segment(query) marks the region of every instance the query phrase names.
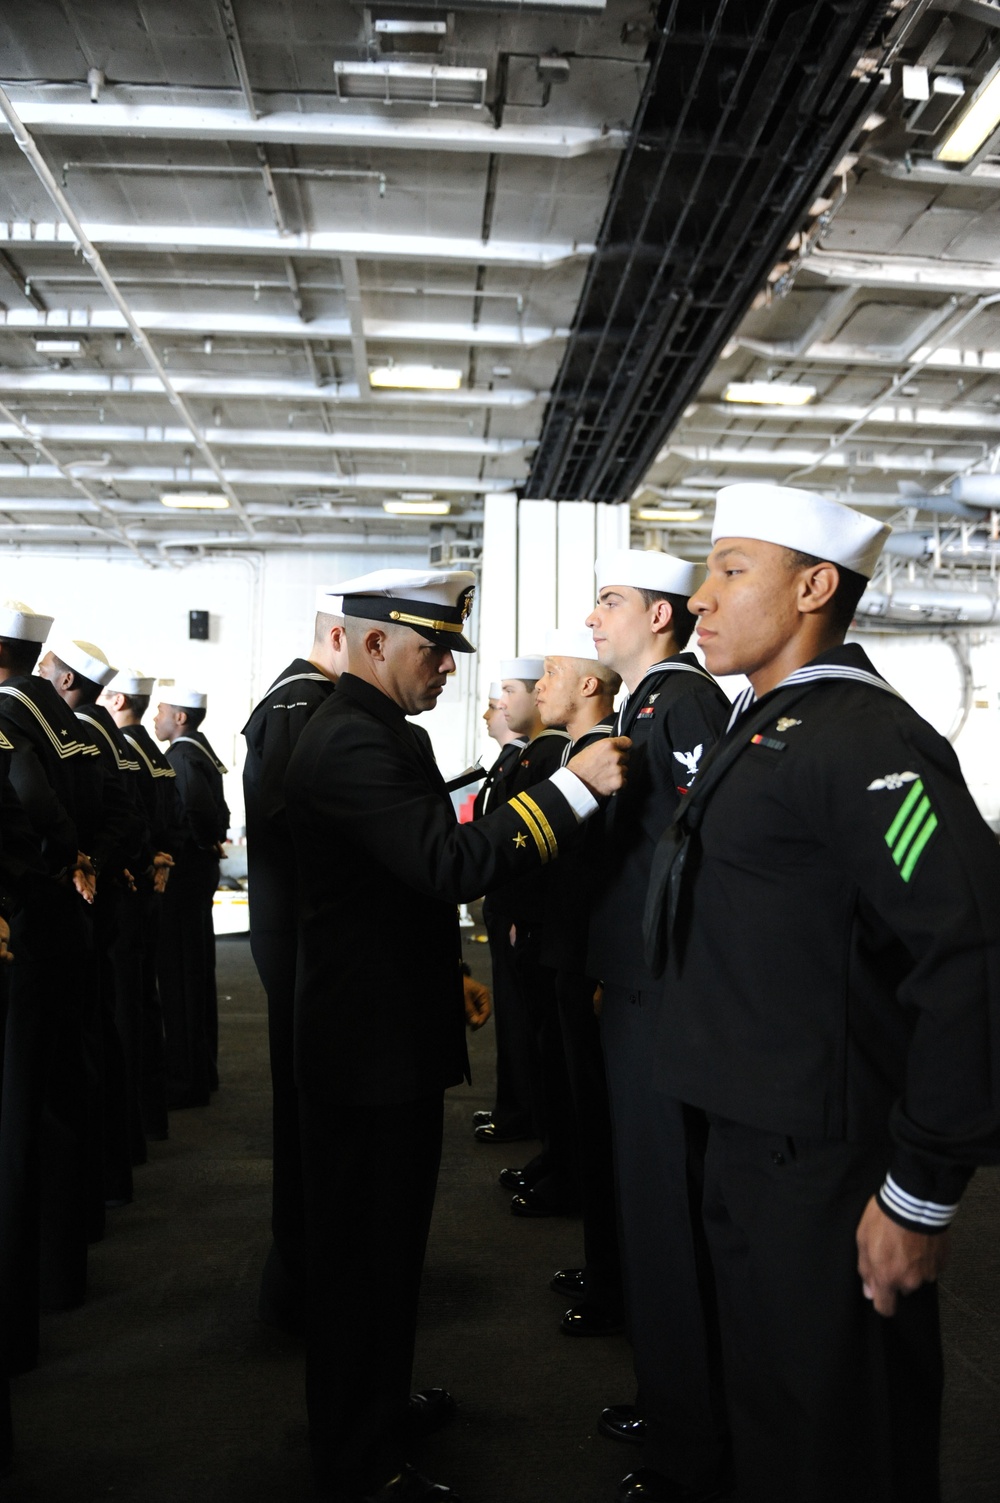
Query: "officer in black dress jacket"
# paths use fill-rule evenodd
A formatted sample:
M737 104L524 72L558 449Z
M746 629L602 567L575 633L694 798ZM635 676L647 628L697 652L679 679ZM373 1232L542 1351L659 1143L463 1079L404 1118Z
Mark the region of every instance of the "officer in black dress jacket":
M643 1466L622 1480L622 1499L673 1500L676 1488L714 1489L728 1462L712 1307L705 1299L707 1259L697 1213L698 1185L689 1178L691 1120L654 1089L653 1032L662 994L644 961L641 922L650 866L658 839L687 794L701 758L725 728L729 701L692 654L682 652L694 626L685 602L697 578L696 566L664 553L624 550L601 555L596 566L598 605L587 619L601 661L618 670L630 694L617 714L616 731L633 738L636 762L625 795L608 806L594 854L599 875L590 917L588 972L602 981L601 1026L610 1097L621 1220L626 1310L638 1385L637 1406L613 1405L599 1419L602 1432L623 1440L644 1436Z
M647 917L651 940L669 950L656 1060L663 1089L708 1113L705 1220L715 1266L739 1499L754 1503L937 1503L941 1363L934 1281L944 1262L949 1225L975 1163L1000 1159L1000 851L970 797L952 748L880 678L861 649L842 642L889 529L869 517L808 492L741 484L719 493L707 579L691 600L708 666L718 673L747 672L751 684L658 854Z
M259 1309L262 1319L293 1329L299 1324L304 1276L304 1233L297 1091L294 1079L294 1007L298 911L295 857L286 815L285 780L289 759L305 724L333 691L346 662L342 600L324 589L317 596L313 642L308 659L296 658L284 668L256 706L242 731L248 745L243 774L246 820L251 952L267 996L269 1049L272 1090L272 1242L262 1274Z
M571 1336L603 1336L622 1329L623 1303L609 1105L599 1023L595 1010L596 979L587 974L588 922L594 883L601 878L586 854L586 843L600 831L595 820L581 830L583 849L571 859L547 868L546 917L541 959L554 973L558 1023L558 1043L570 1087L570 1098L561 1129L576 1157L583 1221L584 1268L558 1270L550 1284L554 1291L574 1298L561 1320L561 1331ZM536 702L544 724L562 726L568 734L563 759L614 733L614 699L622 683L617 672L600 662L589 630L554 630L547 635L543 675L536 686ZM536 1182L522 1191L528 1200L540 1189Z
M425 737L418 736L406 717L433 708L455 666L452 652L473 650L462 634L475 577L465 573L415 574L387 569L375 594L344 596L350 669L301 734L285 779L289 819L298 859L301 912L296 1007L296 1062L301 1114L307 1243L307 1400L317 1477L324 1497L398 1503L454 1496L403 1467L418 1288L440 1154L443 1090L466 1075L458 904L549 860L596 803L589 789L608 794L622 783L623 742L606 742L478 822L460 825ZM441 1412L445 1396L435 1391L425 1413Z
M208 1105L210 1091L217 1087L218 1022L212 906L220 871L219 864L230 818L223 791L225 769L200 728L207 710L207 694L183 685L168 691L174 697L158 705L153 729L160 742L168 742L167 758L176 775L176 787L183 812L185 837L177 856L177 865L166 891L162 916L159 976L164 1015L168 1107L173 1108Z

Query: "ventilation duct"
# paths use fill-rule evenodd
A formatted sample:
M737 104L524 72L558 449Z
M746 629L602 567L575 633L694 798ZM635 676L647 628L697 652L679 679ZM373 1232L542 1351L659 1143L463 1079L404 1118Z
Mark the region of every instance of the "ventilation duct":
M384 62L334 62L334 71L337 100L360 100L390 105L394 104L463 106L478 109L484 107L487 78L487 69L393 61Z
M880 590L867 590L861 601L857 613L860 619L878 620L909 625L927 625L986 624L1000 620L1000 602L993 593L956 590L924 590L917 588L893 589L892 595Z

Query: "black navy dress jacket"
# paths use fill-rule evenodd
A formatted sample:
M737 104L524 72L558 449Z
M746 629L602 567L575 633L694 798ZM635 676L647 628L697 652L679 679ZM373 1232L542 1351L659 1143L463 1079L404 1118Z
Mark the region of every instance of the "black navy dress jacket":
M223 777L226 770L201 730L192 730L171 742L166 752L167 759L176 776L176 786L183 812L183 825L186 845L204 851L211 851L226 838L230 817L223 790Z
M567 858L545 869L548 885L541 957L543 963L551 968L575 975L587 975L589 915L601 877L597 857L590 854L601 838L600 815L579 828L577 839ZM562 755L563 766L574 755L614 733L614 717L598 724L572 743L565 743Z
M183 842L183 815L179 802L176 785L176 775L165 755L157 746L147 730L141 724L131 724L121 728L121 735L140 770L139 786L154 850L174 855Z
M295 659L282 671L254 709L242 731L248 747L243 773L247 833L248 887L252 928L256 930L281 928L296 921L296 868L286 809L285 777L292 752L308 720L335 690L335 684L307 660Z
M519 755L504 766L500 788L489 798L488 809L495 809L500 798L506 800L531 789L537 784L546 780L563 764L563 755L569 742L564 731L555 729L545 729L520 748ZM545 916L548 873L536 870L518 875L517 881L504 884L489 894L484 905L484 918L489 922L526 929L541 926Z
M324 1087L341 1099L371 1102L405 1101L437 1093L467 1075L458 906L512 876L547 863L577 826L576 815L557 787L543 782L480 820L461 826L427 741L391 699L355 675L344 674L335 692L305 726L290 760L286 783L288 815L298 860L301 910L296 1003L296 1066L298 1083Z
M953 748L901 698L872 682L876 672L860 647L849 645L826 652L743 713L699 775L677 826L691 829L668 947L657 1065L661 1086L683 1100L750 1127L795 1136L875 1142L893 1133L888 1214L930 1230L958 1200L974 1163L1000 1155L1000 848L969 795Z
M118 832L114 868L127 868L133 877L150 866L153 854L148 823L141 788L139 763L106 707L93 703L80 706L74 712L77 720L91 738L97 750L105 781L104 797L106 814Z
M586 972L600 980L640 991L653 990L657 985L644 960L642 918L653 853L660 836L671 823L694 778L701 759L724 732L732 707L723 692L692 654L684 653L654 665L617 713L615 734L631 737L628 783L605 808L599 838L588 839L588 857L598 861L598 878L589 926L589 949Z

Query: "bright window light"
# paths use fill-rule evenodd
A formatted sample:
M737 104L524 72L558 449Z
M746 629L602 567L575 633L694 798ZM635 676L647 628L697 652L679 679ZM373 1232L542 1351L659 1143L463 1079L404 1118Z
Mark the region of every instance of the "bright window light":
M726 402L768 405L801 406L807 404L816 397L816 388L808 385L795 385L785 382L750 381L728 383L722 396Z
M937 160L948 162L965 162L970 160L993 133L1000 122L1000 65L985 81L967 109L962 114L935 154Z
M435 367L427 365L387 365L369 370L369 381L372 387L381 388L427 390L458 390L462 381L462 370Z
M421 501L393 500L387 500L382 503L384 512L392 515L413 516L444 516L450 513L450 503L446 501L425 500Z
M189 492L187 493L163 493L160 498L162 504L167 507L177 509L197 509L216 510L227 509L230 503L227 497L222 493Z
M693 523L701 520L704 514L701 510L674 510L640 509L637 514L638 520L655 523Z

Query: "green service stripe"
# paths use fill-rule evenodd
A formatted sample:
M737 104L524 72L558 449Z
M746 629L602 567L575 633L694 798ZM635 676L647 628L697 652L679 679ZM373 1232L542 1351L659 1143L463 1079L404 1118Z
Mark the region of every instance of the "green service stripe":
M908 849L917 832L930 811L930 800L925 796L921 800L912 816L893 849L893 858L898 867L906 855Z
M923 791L923 780L917 779L897 813L885 836L887 844L892 847L896 837L909 815L915 803Z
M924 848L938 826L938 821L936 815L931 813L913 844L904 864L901 869L901 875L904 882L908 882Z

